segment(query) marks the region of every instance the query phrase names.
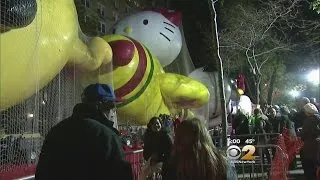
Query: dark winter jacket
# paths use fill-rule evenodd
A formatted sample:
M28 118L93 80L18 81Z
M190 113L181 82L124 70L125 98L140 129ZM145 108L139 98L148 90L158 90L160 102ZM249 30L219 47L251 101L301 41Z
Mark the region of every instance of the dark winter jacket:
M241 113L239 113L235 118L235 120L236 124L237 124L235 128L236 128L236 134L239 135L250 134L249 123L248 117Z
M307 116L307 117L304 121L304 123L302 127L301 137L304 143L301 154L304 157L302 158L313 160L317 158L318 154L317 152L320 151L316 148L318 148L317 144L319 143L317 140L318 137L320 137L320 127L319 129L320 123L320 116L317 114L312 116Z
M145 160L150 160L148 159L152 156L156 162L165 162L169 157L171 153L173 142L172 138L168 132L164 130L162 130L159 132L151 132L148 129L144 135L144 148L143 155Z
M272 129L273 133L282 133L283 129L286 128L288 129L291 134L292 132L292 135L295 135L294 130L294 124L289 118L287 115L280 115L273 118L269 118L269 120L272 125Z
M81 103L76 105L71 117L62 121L52 128L46 137L42 149L36 172L36 180L63 180L67 179L88 180L98 180L102 179L119 180L117 179L129 180L133 179L130 164L124 160L124 154L121 147L121 143L118 135L118 131L112 127L113 123L105 118L96 107Z
M303 111L298 112L294 113L292 117L292 122L293 120L296 131L297 133L297 129L302 127L303 123L306 118L306 116Z

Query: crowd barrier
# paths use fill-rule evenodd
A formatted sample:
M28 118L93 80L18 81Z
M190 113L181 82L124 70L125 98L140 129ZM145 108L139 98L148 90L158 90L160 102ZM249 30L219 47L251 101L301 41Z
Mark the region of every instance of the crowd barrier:
M143 166L145 162L144 163L143 153L143 149L139 150L138 150L127 152L125 154L126 160L131 163L134 179L135 180L139 180L140 178L141 171Z
M251 142L248 141L247 144L251 143L255 147L254 158L254 162L249 163L247 162L241 162L235 161L235 165L237 172L238 179L248 179L281 180L287 180L288 162L288 154L286 148L285 137L277 133L270 133L268 134L257 134L239 135L229 136L230 141L229 145L237 145L241 150L244 146L242 142L238 142L237 139L251 139ZM139 177L142 175L142 169L145 164L143 156L143 150L141 149L139 150L129 151L125 153L126 160L130 162L132 166L133 175L135 180L139 180L144 178ZM148 180L160 180L159 173L154 177L149 177ZM22 180L29 180L33 179L33 176L29 176L21 179ZM221 151L226 152L227 147L218 147ZM213 137L213 141L219 140L221 137ZM235 138L236 143L232 143Z
M237 172L237 176L239 180L244 179L248 179L252 180L257 179L262 180L286 180L287 168L286 162L288 158L285 152L280 146L272 144L268 144L264 145L255 145L255 150L256 152L254 156L255 160L250 163L246 162L241 162L233 161ZM135 151L127 153L127 159L132 165L133 174L135 180L143 179L141 176L142 168L144 164L143 155L143 150ZM152 177L148 177L148 180L161 180L161 176L158 172L154 172ZM268 158L266 151L271 155ZM239 146L240 150L245 146ZM220 150L224 151L227 149L223 148ZM276 154L271 154L273 150Z
M254 160L249 161L245 162L234 162L237 172L238 180L244 179L257 180L286 180L287 176L287 165L286 163L288 158L287 155L281 147L277 145L271 144L265 145L255 145L255 150L256 152L254 156ZM240 150L245 146L239 146ZM272 154L272 150L274 150L276 154Z
M127 161L131 163L133 176L134 176L134 180L139 180L140 178L141 171L144 164L143 151L142 149L138 150L137 150L125 152L125 157ZM35 176L33 175L29 176L23 177L21 178L16 179L18 180L34 180Z

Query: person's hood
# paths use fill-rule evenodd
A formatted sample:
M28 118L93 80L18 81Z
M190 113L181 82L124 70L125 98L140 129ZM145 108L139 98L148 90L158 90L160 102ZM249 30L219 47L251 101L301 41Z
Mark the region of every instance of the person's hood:
M92 104L80 103L74 106L72 117L75 119L80 119L89 118L97 121L106 126L114 131L119 135L119 134L118 130L113 127L114 123L104 116L96 106L97 105Z

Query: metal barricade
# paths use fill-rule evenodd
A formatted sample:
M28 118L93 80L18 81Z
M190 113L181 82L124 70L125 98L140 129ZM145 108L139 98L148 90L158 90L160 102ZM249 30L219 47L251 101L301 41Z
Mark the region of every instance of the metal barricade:
M17 180L34 180L35 179L35 175L30 175L32 176L28 176L16 179Z
M134 180L139 180L141 172L141 169L144 164L143 154L143 150L142 149L140 150L133 151L127 152L125 153L125 157L128 162L130 162L132 169L133 177L134 175ZM35 176L33 175L24 177L22 177L15 180L34 180L35 178Z
M287 156L283 149L279 146L272 144L268 144L266 145L255 145L255 149L257 153L255 156L255 160L246 162L246 161L235 162L237 172L238 180L242 179L259 180L286 180L287 168ZM272 149L274 149L276 153L272 155L271 154ZM239 148L243 149L243 146L239 146ZM269 153L269 157L265 154Z
M144 160L143 153L143 149L134 151L127 152L125 153L126 157L126 160L131 163L132 171L134 179L135 180L143 179L148 180L160 180L162 179L161 174L161 170L162 164L160 165L158 164L154 166L145 166L147 162ZM147 174L144 173L148 172L147 173Z
M285 150L278 146L277 140L280 134L274 133L267 134L259 134L241 135L229 136L230 140L231 140L229 146L233 144L238 145L239 149L241 149L244 147L241 142L232 143L232 140L243 139L255 139L255 142L252 142L255 148L254 156L255 158L254 163L236 162L235 165L237 172L238 179L263 180L285 180L287 171L287 167L286 163L288 158ZM143 149L139 150L131 151L125 153L125 157L127 161L131 163L134 180L139 180L143 176L142 169L146 162L143 156ZM148 180L157 180L161 179L161 173L162 172L158 171L151 176L142 178ZM276 139L273 141L269 141L270 143L264 142L259 139L266 136L270 139ZM34 175L29 177L22 178L18 180L30 179L30 180L34 178ZM224 152L226 152L227 147L220 147L219 149ZM218 140L222 138L218 136L219 137L213 137L213 140ZM280 176L280 179L276 178Z
M139 150L138 150L127 152L125 153L125 157L127 161L131 163L132 171L134 178L134 180L139 180L142 168L142 167L144 164L145 163L143 155L143 149Z
M254 157L255 157L254 163L242 162L235 162L235 166L237 171L237 176L239 180L243 179L258 180L285 180L288 171L286 161L287 163L287 155L283 149L279 146L274 144L267 144L263 145L254 145L255 149ZM143 156L143 150L137 150L139 151L134 151L126 153L126 159L132 164L133 174L135 180L139 180L142 172L142 168L145 163ZM150 177L145 177L145 179L150 180L157 180L161 179L161 172L156 172ZM222 147L224 148L218 148L225 153L226 147ZM241 150L244 146L239 145L239 147ZM272 134L275 136L280 134ZM253 137L251 134L249 138ZM276 178L280 176L280 179Z

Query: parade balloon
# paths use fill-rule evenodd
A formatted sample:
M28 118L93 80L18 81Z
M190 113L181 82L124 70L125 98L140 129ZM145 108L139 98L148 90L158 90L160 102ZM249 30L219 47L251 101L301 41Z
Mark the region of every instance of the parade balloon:
M221 114L221 109L220 92L218 82L218 73L216 72L205 72L202 68L198 68L189 74L189 77L199 81L205 85L208 89L210 94L209 107L209 119L213 119L217 117ZM226 103L228 103L230 99L231 93L230 79L228 78L224 78L224 85L225 91Z
M252 103L249 97L245 95L241 95L240 98L238 105L238 109L244 114L250 116L252 112Z
M126 122L131 120L131 122L141 125L146 125L152 117L162 114L177 114L179 110L184 109L198 108L207 103L209 99L209 92L205 85L188 77L176 74L169 73L165 73L160 63L150 50L139 42L123 35L115 34L102 37L111 46L113 53L112 70L107 66L103 66L97 70L92 72L83 74L81 78L81 83L83 87L93 83L101 83L108 84L112 75L116 98L124 100L117 105L118 121L122 121Z
M237 88L240 95L243 95L245 92L245 75L243 73L239 73L236 80L237 82Z
M1 63L0 70L1 74L0 79L0 85L1 89L0 98L0 109L3 110L21 102L31 96L37 91L49 83L61 70L67 63L78 65L83 70L96 70L101 64L110 62L112 58L112 53L111 48L103 39L96 37L91 39L88 45L83 42L79 36L79 25L75 5L73 0L31 0L29 1L11 1L7 3L1 4L1 18L0 57Z
M163 67L167 66L175 60L179 54L181 50L182 46L182 40L181 33L179 29L179 26L181 22L181 13L175 11L171 11L164 9L151 9L143 11L137 13L126 17L118 22L115 26L114 33L124 35L134 39L143 44L155 55Z

